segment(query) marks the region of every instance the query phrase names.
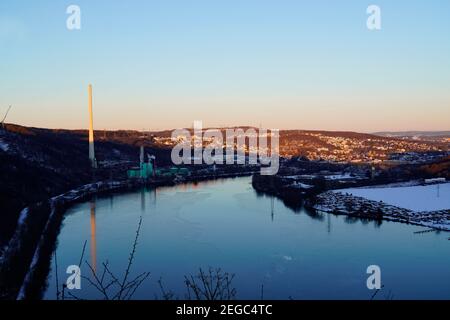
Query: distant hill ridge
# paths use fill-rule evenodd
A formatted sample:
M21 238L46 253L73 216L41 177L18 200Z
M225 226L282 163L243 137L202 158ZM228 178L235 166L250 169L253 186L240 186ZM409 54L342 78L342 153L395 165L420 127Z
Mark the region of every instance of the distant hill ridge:
M398 131L400 132L392 131L386 131L382 132L376 132L371 134L375 135L386 136L398 137L427 136L429 137L444 136L450 137L450 131Z

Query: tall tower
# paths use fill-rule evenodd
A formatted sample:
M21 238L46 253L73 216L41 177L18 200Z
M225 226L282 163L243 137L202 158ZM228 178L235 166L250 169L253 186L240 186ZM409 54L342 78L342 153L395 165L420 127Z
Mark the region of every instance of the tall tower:
M146 178L146 167L144 162L145 160L144 150L144 146L141 146L140 149L140 178Z
M89 102L89 114L90 118L89 127L89 159L91 162L92 168L97 168L97 162L95 157L94 144L94 139L93 118L93 104L92 99L93 101L92 92L92 85L90 84L88 88Z

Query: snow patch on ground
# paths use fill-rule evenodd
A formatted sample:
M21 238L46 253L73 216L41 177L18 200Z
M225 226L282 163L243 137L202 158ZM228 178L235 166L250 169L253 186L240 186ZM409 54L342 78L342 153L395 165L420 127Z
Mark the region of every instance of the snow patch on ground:
M18 222L17 223L18 227L21 227L25 221L28 216L29 212L29 210L30 209L26 208L22 210L19 216Z
M5 143L3 139L0 139L0 149L6 152L9 150L9 144L6 143L6 141Z
M354 196L363 198L374 201L381 201L384 203L398 207L408 209L416 212L433 211L446 210L450 209L450 183L424 186L399 187L375 188L357 188L345 189L334 191L344 194L351 194Z
M314 186L298 182L296 182L291 185L294 187L304 189L309 189L314 188Z
M343 173L345 174L339 174L329 175L325 176L325 179L330 180L343 180L350 179L354 179L356 178L348 173Z

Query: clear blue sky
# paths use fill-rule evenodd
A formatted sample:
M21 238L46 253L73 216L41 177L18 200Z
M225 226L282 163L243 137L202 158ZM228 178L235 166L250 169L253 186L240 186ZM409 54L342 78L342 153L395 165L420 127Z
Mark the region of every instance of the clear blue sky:
M95 125L97 129L159 129L189 126L195 120L203 120L205 126L250 125L280 128L347 130L368 132L383 130L450 130L450 1L394 0L267 1L261 0L202 0L118 1L92 0L54 1L1 0L0 5L0 113L10 104L14 105L8 122L44 127L81 128L87 127L87 84L92 83L94 87ZM382 30L373 32L366 28L366 9L369 4L378 4L382 11ZM69 32L66 27L66 7L74 3L81 7L82 30Z

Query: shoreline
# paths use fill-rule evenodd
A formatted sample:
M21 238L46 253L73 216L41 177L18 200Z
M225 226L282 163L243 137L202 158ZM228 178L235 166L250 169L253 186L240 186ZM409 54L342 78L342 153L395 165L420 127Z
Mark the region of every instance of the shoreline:
M317 196L316 201L312 208L320 212L331 214L377 220L383 220L413 225L425 227L435 230L450 232L450 210L442 210L418 212L411 210L387 204L383 202L371 200L365 198L343 193L338 191L327 191Z
M284 185L281 179L272 178L267 181L267 178L262 178L255 175L253 178L252 185L256 191L268 194L280 198L288 206L293 205L294 208L304 207L308 209L329 214L342 215L364 219L392 221L407 224L426 227L434 230L450 232L450 209L418 212L388 204L380 201L376 201L343 193L338 189L327 189L313 188L309 189L299 188L292 185ZM408 182L397 182L389 184L392 186L415 186L419 185L419 181L410 181ZM360 185L356 188L382 188L387 185L372 185Z
M42 278L49 266L56 243L61 224L67 209L77 203L85 201L94 195L105 195L117 192L125 192L135 190L142 187L150 187L154 188L175 186L179 184L251 176L255 171L244 171L242 172L235 172L183 177L176 177L172 179L142 180L100 181L82 186L29 207L23 209L20 213L17 226L13 236L8 243L0 259L0 280L4 280L1 289L2 298L13 300L37 299L40 294L39 290L46 281ZM39 229L33 230L36 218L42 215ZM7 275L18 271L21 275L11 277ZM29 236L30 230L33 235ZM40 283L36 284L35 279ZM16 267L22 265L22 268Z

